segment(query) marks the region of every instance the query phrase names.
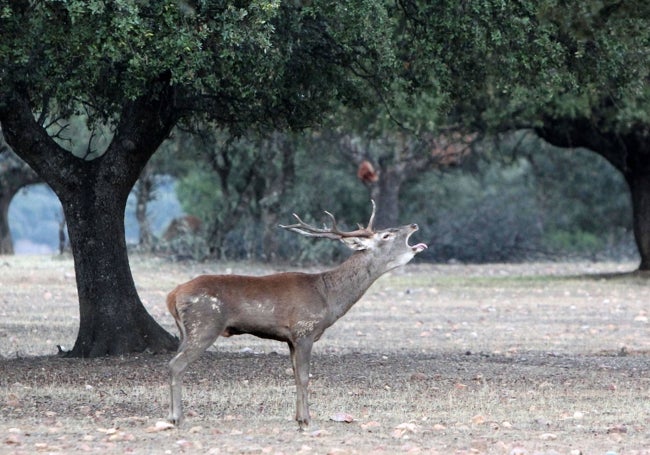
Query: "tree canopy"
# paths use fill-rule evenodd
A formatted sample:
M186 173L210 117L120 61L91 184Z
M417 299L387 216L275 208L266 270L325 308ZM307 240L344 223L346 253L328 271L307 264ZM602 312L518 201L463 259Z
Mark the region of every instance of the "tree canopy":
M373 80L378 90L380 82L390 78L394 63L388 11L382 2L317 2L304 4L275 1L219 2L143 2L128 0L112 2L67 1L0 2L2 25L0 51L3 67L2 80L5 90L21 89L29 94L36 109L53 120L83 113L93 122L117 122L125 104L145 95L161 94L165 87L174 87L174 108L178 116L195 113L220 123L247 128L254 122L300 125L307 123L335 101L359 102L365 89L360 91L360 80Z

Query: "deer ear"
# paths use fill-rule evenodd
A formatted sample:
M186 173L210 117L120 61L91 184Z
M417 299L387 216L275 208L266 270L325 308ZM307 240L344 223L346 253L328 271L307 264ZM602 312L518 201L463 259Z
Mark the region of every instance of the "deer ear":
M359 251L368 249L371 247L373 239L364 237L344 237L339 240L351 249Z

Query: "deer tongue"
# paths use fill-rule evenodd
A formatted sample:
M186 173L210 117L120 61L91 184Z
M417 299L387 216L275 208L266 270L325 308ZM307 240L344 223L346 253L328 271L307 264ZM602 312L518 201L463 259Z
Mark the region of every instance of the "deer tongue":
M429 247L425 244L423 243L419 243L411 247L415 250L417 254L418 253L428 248Z

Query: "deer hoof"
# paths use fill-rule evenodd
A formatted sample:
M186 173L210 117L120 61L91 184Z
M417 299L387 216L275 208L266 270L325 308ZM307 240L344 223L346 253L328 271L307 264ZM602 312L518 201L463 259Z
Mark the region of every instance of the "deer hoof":
M182 421L182 417L176 417L172 415L169 415L167 419L168 422L177 427L179 427L180 426Z
M298 431L301 432L305 431L309 425L309 421L306 419L297 419L297 422L299 427Z

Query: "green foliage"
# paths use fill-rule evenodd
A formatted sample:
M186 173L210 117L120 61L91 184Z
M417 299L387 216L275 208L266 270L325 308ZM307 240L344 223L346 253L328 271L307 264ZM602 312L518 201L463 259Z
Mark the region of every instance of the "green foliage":
M412 67L415 80L426 80L426 74L434 75L436 91L445 104L448 123L481 130L488 126L501 130L523 125L537 126L544 116L589 117L590 112L599 111L599 127L612 131L625 131L634 125L649 122L650 68L646 63L650 49L650 10L646 2L616 2L608 0L592 0L585 2L570 2L554 0L508 2L500 0L486 0L466 2L402 0L398 3L403 9L410 38L408 49L417 58Z
M625 195L625 181L608 163L583 150L568 152L542 145L537 140L527 140L518 146L523 148L516 159L511 158L512 151L510 142L490 152L491 161L476 157L457 169L429 171L406 183L401 198L401 222L416 222L422 227L417 239L428 242L431 248L418 259L439 261L456 260L472 262L510 261L571 255L630 254L631 222L629 201ZM291 157L297 173L289 190L278 196L277 223L290 223L294 212L310 223L328 222L322 210L333 212L342 226L351 227L367 221L369 213L369 192L356 178L354 166L323 137L314 134L310 139L302 138L290 143L295 149ZM260 214L266 194L262 191L251 197L237 223L229 225L226 220L213 225L221 231L224 255L231 259L261 257L264 238L262 234L265 221ZM225 213L224 202L219 175L205 166L199 166L181 179L179 196L186 211L199 215ZM278 243L275 257L302 262L327 262L340 260L348 251L342 247L336 247L327 242L303 238L273 227L267 226ZM234 184L245 169L254 168L259 178L277 176L277 162L267 159L258 159L239 151L239 174L233 174Z
M572 231L554 230L545 235L545 243L552 251L566 251L575 253L591 255L601 249L603 240L592 233L580 231Z
M601 1L579 2L544 2L536 11L535 20L542 26L533 30L537 40L547 43L554 52L540 52L532 54L532 58L543 65L540 72L510 78L511 84L520 96L511 102L507 112L518 113L526 120L539 118L541 114L571 118L599 116L599 127L605 131L628 131L632 125L648 122L650 93L647 82L650 77L650 69L646 63L650 45L650 17L646 7L637 2L617 2ZM631 4L638 4L640 10L628 15Z
M568 151L544 147L535 141L528 141L517 159L508 158L512 151L507 147L491 153L491 161L480 159L466 162L462 167L441 171L432 170L407 183L401 197L401 222L416 222L422 227L416 238L429 244L429 251L418 256L419 260L441 261L456 260L471 262L509 261L570 256L592 257L629 257L632 253L630 204L625 192L625 181L608 163L583 150ZM184 257L204 258L208 253L208 247L220 247L223 257L233 259L263 259L264 229L270 229L270 238L277 241L276 258L304 263L337 262L349 253L345 247L330 242L304 238L278 228L277 224L291 223L294 212L310 223L319 224L329 221L322 210L328 210L335 214L343 227L353 228L358 222L367 223L370 209L367 189L356 179L354 167L321 138L314 136L309 139L295 138L293 160L297 173L292 185L277 201L277 221L267 226L260 213L268 193L259 192L243 207L244 212L233 225L211 218L227 212L218 173L214 172L206 161L205 151L197 150L190 160L194 163L180 179L177 188L183 211L200 217L220 230L220 245L189 236L174 240L173 250ZM29 189L25 197L17 197L11 207L10 220L15 239L47 244L54 250L57 246L56 231L60 211L49 212L58 205L52 193L45 200L39 191ZM148 211L154 231L159 236L171 218L182 212L170 194L175 189L168 183L158 186L157 194ZM244 153L237 153L239 170L252 168L261 176L276 176L278 161L256 159ZM127 208L127 239L133 242L137 239L132 202ZM231 186L243 175L240 171Z
M534 256L535 251L540 251L541 227L538 219L540 215L535 196L536 188L528 164L524 159L507 164L497 162L490 164L483 161L473 164L474 169L427 173L417 182L406 187L404 193L408 204L404 209L405 219L416 220L421 226L425 242L429 242L429 248L425 257L438 261L457 260L465 262L483 262L520 260ZM421 194L427 194L426 200L422 200Z
M367 191L356 179L354 164L345 161L340 154L331 152L331 145L317 136L296 138L292 136L284 146L293 147L287 163L272 144L248 139L232 139L225 144L218 142L193 142L199 154L197 158L203 165L193 167L179 181L177 193L185 212L201 217L208 227L209 243L221 256L230 258L261 257L266 239L262 234L261 227L267 220L262 218L265 212L271 211L279 223L289 224L293 222L292 213L298 213L306 221L318 224L325 219L324 209L335 213L342 226L355 226L357 222L366 222L370 208ZM281 257L304 261L320 260L329 261L346 250L333 248L325 242L314 242L284 231L274 226L266 226L274 231L271 236L283 240L276 254ZM277 179L287 179L286 188L278 193ZM226 164L227 169L220 168L219 164ZM289 169L295 169L295 175L291 174Z
M538 193L537 200L541 210L545 215L545 230L550 231L593 234L601 238L612 232L629 229L631 222L631 210L627 186L621 175L613 170L611 165L602 158L583 149L563 150L541 144L536 140L530 145L537 148L529 156L528 160L532 163L532 173L538 184L544 191Z
M390 86L396 75L395 43L393 37L394 19L390 2L353 1L281 2L277 0L249 0L241 2L146 1L124 0L112 2L71 0L18 3L0 0L0 86L5 94L18 90L27 94L36 103L34 109L55 118L84 113L92 124L116 124L124 106L143 95L154 99L172 87L178 117L187 120L198 116L241 131L258 124L299 127L308 125L340 104L359 106L382 92L384 99L391 96Z
M270 41L273 28L271 21L277 14L279 3L271 1L249 1L240 7L215 2L201 3L201 9L181 8L176 0L143 2L128 0L109 2L71 0L67 2L46 1L33 3L25 11L3 1L1 65L6 69L2 82L10 87L18 82L35 94L44 93L56 101L59 108L75 108L79 101L90 103L99 114L108 115L118 113L124 103L148 92L151 81L166 73L171 72L170 83L196 90L212 91L227 77L233 87L251 83L242 79L248 74L259 75L273 64L275 58ZM236 71L236 65L251 65L252 71ZM215 69L215 59L220 64Z
M463 167L442 172L436 171L421 175L419 179L406 186L403 195L405 220L416 220L421 225L425 241L430 241L429 249L421 258L439 261L454 260L473 262L508 261L573 255L593 257L600 254L631 255L631 208L622 176L602 158L595 159L593 154L584 150L567 151L540 145L539 141L534 140L523 143L518 159L507 158L512 152L510 146L491 152L492 159L488 161L477 159L464 163Z

